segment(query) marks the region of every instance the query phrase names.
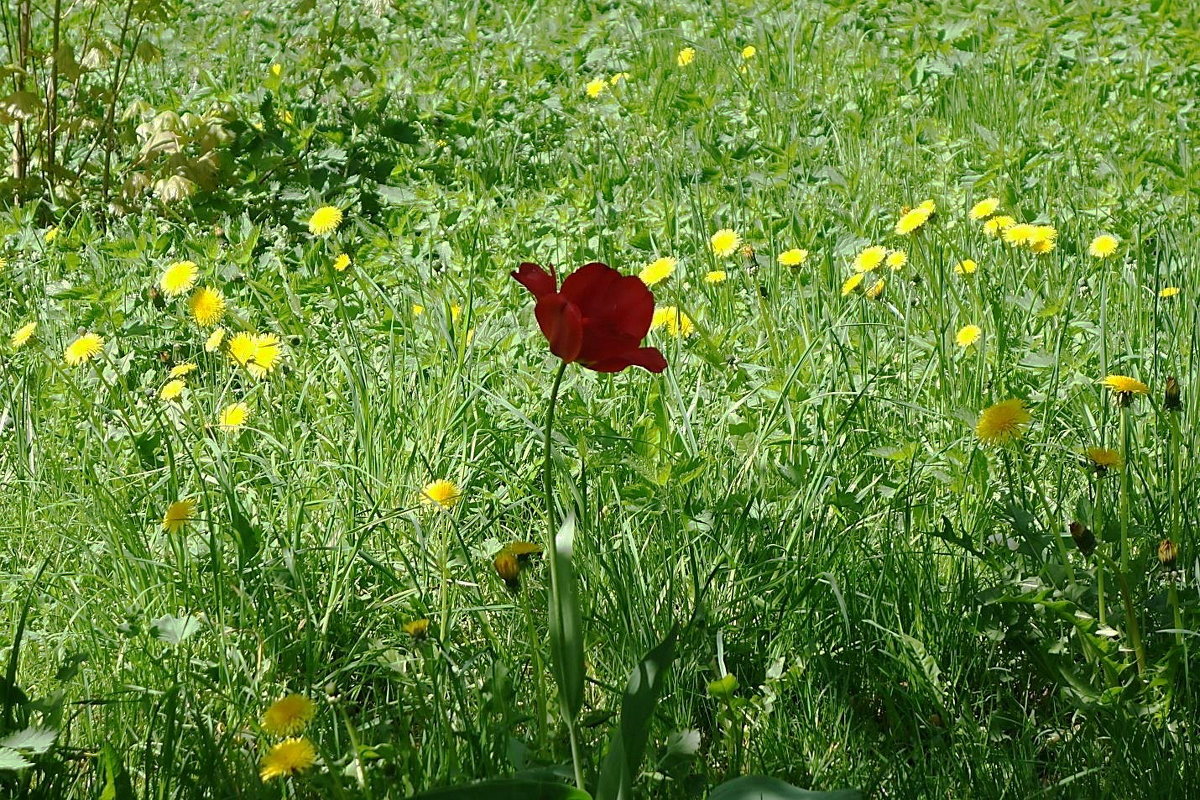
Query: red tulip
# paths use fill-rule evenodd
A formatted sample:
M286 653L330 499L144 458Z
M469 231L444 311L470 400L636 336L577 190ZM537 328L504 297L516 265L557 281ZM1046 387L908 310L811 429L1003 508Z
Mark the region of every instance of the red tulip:
M667 366L666 360L657 348L640 346L651 325L654 309L654 297L639 277L625 276L603 263L593 261L565 278L560 289L556 289L556 278L536 263L523 263L511 276L528 289L536 298L535 316L552 352L567 363L577 362L587 368L600 372L618 372L630 366L639 366L655 373L661 373Z

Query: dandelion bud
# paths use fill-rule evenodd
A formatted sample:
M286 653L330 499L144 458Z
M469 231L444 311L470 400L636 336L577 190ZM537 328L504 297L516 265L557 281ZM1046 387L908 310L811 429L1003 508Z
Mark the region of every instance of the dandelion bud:
M1179 411L1182 406L1179 383L1175 376L1167 378L1163 405L1165 410L1170 411Z
M1167 570L1172 570L1175 566L1178 555L1178 549L1174 542L1168 538L1164 538L1160 543L1158 547L1157 554L1158 559L1163 568Z
M497 574L509 588L514 590L519 588L520 584L519 576L521 567L517 556L505 549L495 557L493 565Z
M1094 551L1096 543L1095 537L1092 531L1080 522L1076 521L1072 521L1069 527L1071 536L1080 552L1086 557L1090 556Z
M429 619L423 618L407 622L402 625L402 629L413 639L418 641L423 639L427 636L430 624Z

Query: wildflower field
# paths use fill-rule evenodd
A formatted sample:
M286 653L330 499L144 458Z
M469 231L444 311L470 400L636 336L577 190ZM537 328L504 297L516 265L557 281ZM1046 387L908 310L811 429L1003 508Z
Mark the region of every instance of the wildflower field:
M1200 798L1199 477L1200 7L1184 0L767 2L500 0L162 0L11 0L0 8L0 798L334 798L519 799Z

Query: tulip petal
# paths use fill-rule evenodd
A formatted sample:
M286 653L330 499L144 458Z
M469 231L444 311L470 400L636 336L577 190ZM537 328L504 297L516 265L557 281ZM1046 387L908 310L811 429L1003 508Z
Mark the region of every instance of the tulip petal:
M583 343L583 321L579 309L556 291L542 296L538 301L535 308L535 315L542 331L550 345L551 352L568 363L575 361L578 357Z
M615 334L622 334L634 340L634 346L644 338L652 321L654 304L653 294L637 276L623 276L614 269L596 261L586 265L565 279L561 291L562 295L578 306L588 329L588 339L593 326Z
M549 273L541 266L530 262L523 262L517 270L511 273L512 277L524 286L539 300L545 296L556 291L556 284L554 276Z
M667 365L665 358L657 348L645 347L628 351L618 356L614 356L584 365L595 371L605 373L618 372L630 366L639 366L653 373L661 373L666 369Z
M629 359L631 364L635 366L639 366L655 374L663 372L668 366L666 359L658 349L654 347L644 347L636 350L631 353Z
M601 262L591 262L580 268L564 279L561 290L562 295L582 310L594 304L603 304L606 300L613 284L621 279L621 274L616 270ZM592 316L586 311L583 316ZM640 279L634 279L641 283Z

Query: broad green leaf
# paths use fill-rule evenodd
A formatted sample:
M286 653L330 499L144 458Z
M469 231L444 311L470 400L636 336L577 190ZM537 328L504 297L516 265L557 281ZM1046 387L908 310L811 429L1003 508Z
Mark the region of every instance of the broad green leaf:
M551 648L554 670L564 715L573 724L582 705L585 673L582 628L577 584L571 561L575 528L575 519L572 513L562 524L555 538L553 557L555 564L551 574L550 621Z
M815 791L800 789L780 780L762 776L744 776L728 781L713 789L708 796L708 800L861 800L863 794L856 790Z
M26 759L23 755L16 751L5 748L0 748L0 770L21 770L32 766L31 762Z
M105 777L105 785L100 796L100 800L136 800L131 780L118 754L112 745L106 744L103 749L102 760Z
M674 658L674 652L679 628L675 625L660 644L650 651L631 672L622 703L620 724L614 732L602 766L596 796L598 800L630 800L633 796L633 780L640 770L649 734L650 724L668 672Z
M483 782L465 786L443 788L412 796L409 800L592 800L588 793L562 783L543 781L516 779Z
M48 728L30 727L14 733L0 740L0 748L25 751L35 754L44 753L52 747L57 736L57 731Z
M153 631L155 638L173 645L178 645L199 630L200 624L196 617L188 616L179 618L169 615L165 615L153 621Z

